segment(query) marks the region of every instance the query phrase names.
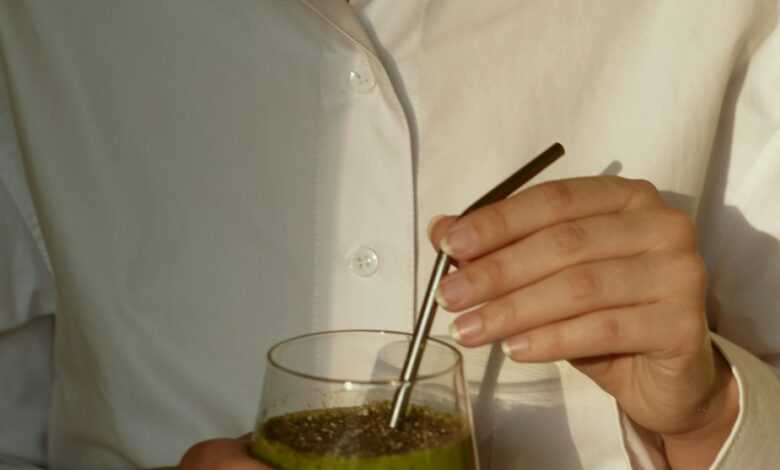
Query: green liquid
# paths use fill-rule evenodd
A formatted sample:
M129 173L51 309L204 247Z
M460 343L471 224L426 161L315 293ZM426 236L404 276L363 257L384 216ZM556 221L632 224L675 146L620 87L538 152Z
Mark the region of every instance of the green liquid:
M253 443L252 448L253 453L262 460L281 470L301 470L305 469L334 470L473 470L471 445L470 440L466 439L438 448L420 451L413 451L403 454L367 458L324 455L320 456L299 453L282 444L266 440L262 436Z
M385 448L381 452L373 451L364 451L352 445L348 450L324 446L316 452L309 449L297 449L288 443L269 438L266 426L282 420L300 423L305 420L313 420L319 425L327 422L329 417L335 416L342 419L347 415L365 415L365 409L387 408L385 403L366 407L342 408L301 412L274 418L257 429L251 449L255 456L281 470L302 470L307 469L330 470L471 470L475 469L470 435L454 422L460 423L456 417L420 406L413 406L413 412L425 414L426 419L451 426L457 426L458 430L439 437L426 444L410 447L399 453L388 452ZM359 436L349 441L353 443L360 440Z

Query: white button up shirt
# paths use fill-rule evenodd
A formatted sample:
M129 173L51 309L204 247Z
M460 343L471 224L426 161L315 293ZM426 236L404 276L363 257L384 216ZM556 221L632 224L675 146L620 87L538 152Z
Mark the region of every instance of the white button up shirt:
M279 339L310 331L349 328L409 330L434 257L424 231L432 214L457 212L555 140L565 144L570 155L543 174L545 180L612 172L653 181L669 202L697 219L712 280L711 322L740 385L741 414L713 469L774 469L780 459L780 383L765 362L780 361L780 216L780 42L777 0L671 1L362 0L351 6L342 0L133 1L77 0L58 2L0 0L0 469L130 469L174 464L191 444L210 437L240 435L252 427L260 392L264 352ZM489 348L465 351L468 380L475 391L489 362L501 368L492 398L474 397L476 432L483 469L658 469L666 467L655 436L628 423L609 396L566 363L534 365L489 361ZM434 331L444 335L449 318L441 314ZM56 317L52 353L50 349L51 316Z

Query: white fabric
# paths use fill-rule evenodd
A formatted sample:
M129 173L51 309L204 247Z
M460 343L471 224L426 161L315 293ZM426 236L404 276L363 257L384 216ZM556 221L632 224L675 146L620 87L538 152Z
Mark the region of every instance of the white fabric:
M46 435L51 383L51 341L53 316L55 305L53 281L32 201L28 190L7 88L0 62L0 469L5 469L4 465L11 461L42 465L46 460Z
M538 180L588 175L619 167L620 175L652 180L672 203L697 218L713 285L712 321L719 333L762 358L780 354L778 315L780 174L780 47L777 36L777 1L688 1L518 2L514 0L358 0L355 11L342 0L134 1L77 0L62 2L0 0L1 79L10 99L0 109L0 205L4 230L0 235L0 329L8 332L52 311L57 290L54 369L48 446L14 453L8 432L0 435L1 462L47 460L54 470L124 469L171 465L197 440L246 433L257 410L264 351L277 340L308 331L342 328L409 329L433 259L424 231L431 215L456 212L555 140L564 143L569 154ZM614 401L567 364L525 365L504 362L491 400L474 402L483 468L627 469L660 467L652 442L623 425ZM780 458L766 440L780 433L779 385L767 367L725 340L721 343L740 380L742 402L759 404L742 410L737 427L714 469L771 468ZM48 349L29 340L32 367L1 362L0 378L37 385L46 376ZM365 278L350 271L350 255L365 245L379 256L378 273ZM466 352L467 375L475 391L489 361L489 347ZM14 417L31 443L45 431L35 422ZM19 397L0 382L0 400L11 403ZM449 319L442 313L434 331L444 335ZM45 392L34 404L45 408Z

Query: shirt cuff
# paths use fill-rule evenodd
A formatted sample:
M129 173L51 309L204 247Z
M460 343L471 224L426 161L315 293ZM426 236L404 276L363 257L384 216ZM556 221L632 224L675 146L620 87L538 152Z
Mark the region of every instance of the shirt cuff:
M739 395L739 414L730 434L709 470L736 470L753 469L758 470L775 468L780 459L780 447L776 443L777 436L780 435L780 380L772 368L742 348L715 334L712 334L713 344L717 347L729 364L738 385ZM621 412L621 424L626 452L634 470L667 470L669 466L664 457L662 441L658 435L643 429L631 421L625 414Z
M730 365L739 387L739 400L740 410L732 431L713 464L710 470L773 469L780 461L780 448L777 444L777 437L780 433L780 380L771 367L740 347L713 333L713 341Z

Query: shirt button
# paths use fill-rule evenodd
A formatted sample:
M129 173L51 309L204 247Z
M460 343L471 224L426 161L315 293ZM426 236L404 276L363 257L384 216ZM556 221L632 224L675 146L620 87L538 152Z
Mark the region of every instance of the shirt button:
M376 83L373 74L368 68L361 70L352 70L349 75L349 80L353 90L359 93L369 93L375 87Z
M350 269L356 274L362 277L368 277L377 272L379 265L379 259L376 252L370 248L366 247L359 247L353 254L350 259Z

